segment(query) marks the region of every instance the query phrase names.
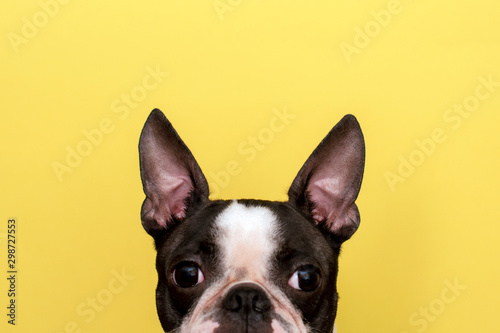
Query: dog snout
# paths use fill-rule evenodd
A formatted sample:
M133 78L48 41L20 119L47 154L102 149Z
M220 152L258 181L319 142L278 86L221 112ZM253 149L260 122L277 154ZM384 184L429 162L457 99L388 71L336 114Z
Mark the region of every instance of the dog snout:
M266 313L272 308L270 300L263 289L261 287L251 284L242 284L232 288L227 294L224 300L223 305L226 310L232 313L240 316L246 319L247 318L258 317Z

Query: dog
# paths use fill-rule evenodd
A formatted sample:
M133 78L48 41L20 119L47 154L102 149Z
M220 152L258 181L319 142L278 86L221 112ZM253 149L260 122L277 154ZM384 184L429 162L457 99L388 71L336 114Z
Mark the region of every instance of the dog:
M293 181L288 192L289 201L281 202L250 199L236 200L210 200L207 181L193 155L162 112L156 108L150 114L141 133L139 144L140 169L145 198L141 211L142 226L153 237L157 251L156 264L158 279L156 294L157 311L163 330L172 333L326 333L333 332L337 310L338 295L336 286L339 254L342 243L350 238L358 228L360 221L359 212L355 203L363 178L365 155L365 145L361 129L354 115L346 115L332 129L308 158Z

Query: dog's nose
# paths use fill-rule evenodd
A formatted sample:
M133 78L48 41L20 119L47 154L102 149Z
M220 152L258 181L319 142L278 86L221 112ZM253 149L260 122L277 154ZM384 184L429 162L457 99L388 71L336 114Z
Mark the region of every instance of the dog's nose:
M248 283L242 284L233 287L227 294L223 303L225 309L233 313L238 314L246 318L261 315L265 313L271 309L271 302L263 289L256 285Z

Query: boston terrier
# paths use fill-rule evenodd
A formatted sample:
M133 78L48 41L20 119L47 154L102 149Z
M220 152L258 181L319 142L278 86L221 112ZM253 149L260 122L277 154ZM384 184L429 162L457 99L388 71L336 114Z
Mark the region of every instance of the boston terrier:
M348 114L332 129L302 166L288 192L289 201L281 202L249 199L237 200L210 200L207 181L194 157L162 112L156 108L150 114L141 133L139 147L141 177L146 197L141 210L142 225L154 240L157 252L156 265L158 280L156 292L157 312L164 332L176 333L329 333L334 331L338 297L336 286L339 254L342 243L350 238L359 226L360 216L355 202L362 182L365 154L363 134L355 117Z

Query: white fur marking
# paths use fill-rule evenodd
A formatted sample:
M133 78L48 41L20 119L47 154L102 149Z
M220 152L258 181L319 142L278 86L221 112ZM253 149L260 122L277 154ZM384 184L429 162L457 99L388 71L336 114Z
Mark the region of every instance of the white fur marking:
M219 327L220 325L219 323L212 321L209 320L200 324L190 328L191 331L189 332L196 333L213 333L215 329Z
M273 319L271 323L272 332L275 333L286 333L286 332L279 323L276 319Z
M246 278L256 281L266 280L267 269L270 267L269 260L277 245L275 240L275 236L277 232L276 222L276 218L271 210L265 207L253 206L246 206L234 200L217 218L217 226L220 234L219 243L222 250L223 260L228 273L231 274L236 269L244 269L247 274Z

